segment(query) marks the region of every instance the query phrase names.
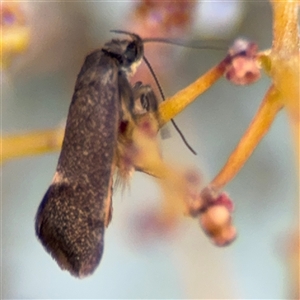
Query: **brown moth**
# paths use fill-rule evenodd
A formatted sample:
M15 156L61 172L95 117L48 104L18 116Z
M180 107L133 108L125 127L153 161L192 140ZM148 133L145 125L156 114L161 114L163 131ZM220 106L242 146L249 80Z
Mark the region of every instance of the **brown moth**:
M139 97L146 110L157 110L157 101L149 86L144 86L139 83L132 87L128 80L128 76L142 60L144 51L142 39L137 35L125 32L117 31L115 32L129 34L130 39L121 40L115 39L105 44L103 48L96 50L87 56L76 81L75 89L69 109L64 138L55 175L37 211L35 227L37 236L45 248L57 262L60 267L67 270L76 277L84 277L93 273L101 260L103 249L105 227L110 223L112 208L112 179L116 163L116 156L119 126L126 116L130 115L134 120L134 108L135 98ZM149 98L142 94L144 90L150 94L150 102L144 100Z

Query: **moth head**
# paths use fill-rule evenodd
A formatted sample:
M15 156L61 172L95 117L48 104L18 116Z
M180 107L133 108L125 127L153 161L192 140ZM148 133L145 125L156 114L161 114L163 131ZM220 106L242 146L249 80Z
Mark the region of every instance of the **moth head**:
M129 35L131 39L122 40L114 39L104 45L103 50L109 55L117 60L121 68L128 73L134 73L137 66L140 64L143 57L144 50L143 41L139 36L135 34L122 31L112 31L118 33L123 33Z

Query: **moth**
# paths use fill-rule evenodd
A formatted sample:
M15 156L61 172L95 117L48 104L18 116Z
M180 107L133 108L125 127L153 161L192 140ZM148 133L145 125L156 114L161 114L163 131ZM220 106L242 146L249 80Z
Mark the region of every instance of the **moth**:
M130 39L119 40L115 39L105 44L103 48L96 50L87 56L78 76L68 114L63 143L56 170L51 184L43 198L36 215L35 226L36 235L44 247L57 262L60 267L67 270L76 277L84 277L93 273L99 264L103 251L105 227L109 224L112 213L112 187L116 161L118 137L121 123L129 119L135 120L134 110L136 98L140 98L143 106L148 110L157 111L157 100L150 87L138 83L132 88L127 77L132 74L143 58L143 41L138 35L120 31L116 33L124 33L129 35Z

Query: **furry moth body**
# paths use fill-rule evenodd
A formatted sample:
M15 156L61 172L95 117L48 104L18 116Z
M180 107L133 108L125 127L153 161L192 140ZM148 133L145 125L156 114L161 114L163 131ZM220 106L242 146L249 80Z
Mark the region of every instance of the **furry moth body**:
M105 228L110 221L112 206L111 202L112 180L116 158L118 130L120 123L128 112L133 118L134 100L135 94L139 94L130 85L127 76L141 60L143 56L143 43L139 36L130 33L131 40L112 40L101 49L93 52L87 56L76 81L75 89L69 110L63 143L55 175L38 209L35 227L37 236L45 248L57 262L60 267L67 270L76 277L83 277L92 274L100 262L103 250L103 241ZM144 86L137 84L136 88L142 91ZM152 108L157 106L152 99Z

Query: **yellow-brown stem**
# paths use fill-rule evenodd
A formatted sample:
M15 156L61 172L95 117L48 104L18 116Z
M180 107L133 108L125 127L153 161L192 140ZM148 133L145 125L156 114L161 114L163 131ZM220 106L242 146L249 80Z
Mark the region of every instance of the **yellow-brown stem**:
M191 103L201 94L209 88L223 75L226 65L224 61L215 66L189 86L175 94L174 96L169 98L165 101L160 104L159 110L161 121L160 127L169 121L187 107Z
M214 178L210 184L211 187L218 190L222 189L239 171L245 163L252 153L260 141L263 137L268 131L276 115L283 105L281 99L279 92L272 86L268 91L259 109L247 130L237 146L230 156L227 162L218 175Z
M4 137L1 139L2 147L2 163L9 159L31 155L40 154L55 151L59 151L60 149L63 137L63 130L54 129L52 130L48 130ZM159 108L159 111L161 115L161 121L160 126L162 126L188 106L198 96L205 91L216 81L222 76L225 68L225 64L223 61L214 67L188 87L179 92L174 96L168 99L161 104Z
M280 52L284 49L285 52L292 52L297 51L299 47L298 40L298 14L299 2L292 0L279 1L277 0L272 0L273 16L273 41L272 50L276 52Z
M276 1L272 1L273 13L273 44L270 56L270 62L271 68L270 72L275 86L283 95L284 104L288 112L292 130L294 134L295 141L296 155L299 162L299 137L300 115L299 98L300 66L299 43L298 17L299 1Z
M273 45L270 57L271 64L271 69L270 73L273 79L273 83L283 96L284 104L289 116L291 127L294 137L295 151L298 170L298 177L300 168L299 152L300 142L300 107L299 103L300 99L300 91L299 87L300 79L300 69L299 36L298 17L300 1L291 0L281 1L272 0L273 14ZM293 279L293 293L292 297L299 300L299 271L300 267L299 250L299 226L296 230L296 234L294 238L295 245L293 253L289 253L290 263ZM299 217L296 218L296 224L299 225ZM299 195L299 186L297 186L298 190Z
M54 151L58 151L61 147L62 139L63 139L64 129L55 129L53 130L48 130L38 131L26 134L22 134L14 135L2 138L2 161L4 162L9 159L29 155L34 155L41 154Z

